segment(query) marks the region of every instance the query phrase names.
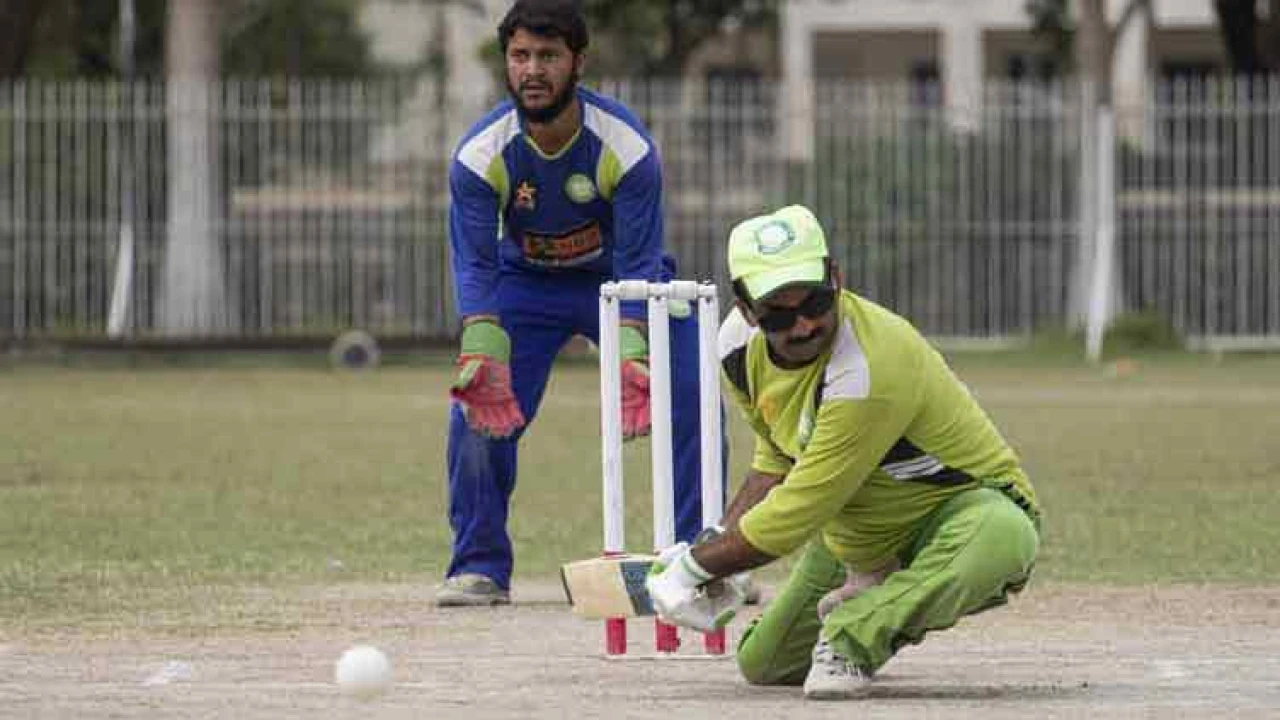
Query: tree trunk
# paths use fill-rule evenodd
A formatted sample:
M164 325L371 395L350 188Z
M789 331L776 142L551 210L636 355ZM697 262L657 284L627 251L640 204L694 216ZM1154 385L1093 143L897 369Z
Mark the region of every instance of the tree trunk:
M1094 244L1098 222L1098 208L1096 185L1099 166L1098 155L1097 120L1101 106L1110 101L1110 66L1108 48L1108 35L1104 0L1081 0L1079 27L1074 43L1075 59L1079 81L1081 146L1077 193L1079 232L1069 293L1069 308L1070 324L1074 327L1084 327L1087 317Z
M1233 73L1253 76L1263 70L1258 44L1259 34L1256 0L1215 0L1215 7L1226 51L1231 63Z
M15 77L24 73L32 47L36 26L49 5L45 0L0 0L0 77Z
M1270 0L1268 17L1259 32L1259 44L1261 48L1261 61L1266 72L1280 72L1280 0Z
M215 225L219 204L217 198L216 84L218 75L218 11L216 0L170 0L166 42L168 205L167 245L159 322L161 330L174 336L193 337L210 334L225 326L226 314L224 285L219 240Z

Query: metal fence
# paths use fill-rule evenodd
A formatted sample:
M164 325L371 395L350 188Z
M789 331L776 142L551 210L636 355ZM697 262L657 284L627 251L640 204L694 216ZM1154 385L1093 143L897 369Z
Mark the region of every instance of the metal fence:
M434 87L390 82L228 81L169 94L162 83L0 82L0 339L107 338L114 288L122 277L124 336L249 339L328 335L355 326L382 336L446 339L455 329L445 230L447 160L458 134L483 108L483 98L465 108L439 102ZM597 86L629 104L648 125L661 149L665 174L668 241L685 277L725 280L723 245L731 225L750 214L789 202L806 202L823 219L849 286L905 315L933 337L987 341L1015 340L1071 321L1078 258L1081 125L1075 94L1056 85L990 85L979 108L947 108L935 87L824 81L816 85L810 116L787 115L778 85L767 82L702 83L610 81ZM1162 84L1143 108L1119 108L1117 219L1120 309L1154 311L1187 336L1245 343L1280 341L1280 81L1272 80ZM796 134L803 137L809 153L794 153ZM120 251L131 236L133 255Z

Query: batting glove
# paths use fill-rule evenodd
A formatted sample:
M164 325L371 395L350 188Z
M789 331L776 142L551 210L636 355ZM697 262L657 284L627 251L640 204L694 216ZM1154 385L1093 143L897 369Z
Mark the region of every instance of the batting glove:
M742 603L742 597L735 584L716 580L700 566L692 556L688 543L681 542L663 551L651 568L646 581L646 588L659 619L667 623L706 632L718 630L729 623Z

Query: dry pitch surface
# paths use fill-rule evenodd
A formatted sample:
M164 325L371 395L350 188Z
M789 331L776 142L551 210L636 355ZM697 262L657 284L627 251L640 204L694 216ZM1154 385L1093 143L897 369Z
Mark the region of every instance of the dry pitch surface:
M652 639L648 623L632 625L633 661L602 659L600 627L570 615L552 584L516 585L516 606L500 609L437 611L430 606L431 589L389 585L343 586L331 589L241 592L236 599L189 597L194 609L216 602L215 609L135 618L126 628L115 622L0 634L0 718L227 718L239 720L294 718L420 718L839 717L1051 718L1064 717L1280 717L1280 588L1091 588L1080 586L1035 586L1009 607L971 618L900 653L879 675L873 697L855 704L805 702L797 688L759 688L741 681L730 659L701 659L696 636L676 659L643 659ZM382 646L396 665L397 684L390 693L367 704L341 696L332 681L333 662L344 648L359 641Z

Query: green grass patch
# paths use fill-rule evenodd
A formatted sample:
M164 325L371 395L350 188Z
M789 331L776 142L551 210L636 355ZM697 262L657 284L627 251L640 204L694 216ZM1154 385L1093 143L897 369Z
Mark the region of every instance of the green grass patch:
M151 590L172 595L207 587L383 581L436 584L447 562L451 537L446 518L445 449L447 364L402 365L355 374L314 366L123 367L79 363L69 366L10 365L0 371L0 614L20 622L79 614L132 612ZM1280 433L1280 357L1154 354L1117 370L1037 355L954 355L954 363L1024 459L1046 508L1045 541L1038 571L1045 580L1121 583L1206 582L1272 583L1280 580L1280 544L1277 437ZM517 553L517 578L552 578L559 563L599 551L601 527L597 379L591 362L560 364L539 417L522 443L521 474L510 522ZM650 526L647 442L627 446L628 540L638 550L648 545ZM752 438L733 415L730 465L734 487L745 469ZM786 567L782 563L764 575L777 580Z

